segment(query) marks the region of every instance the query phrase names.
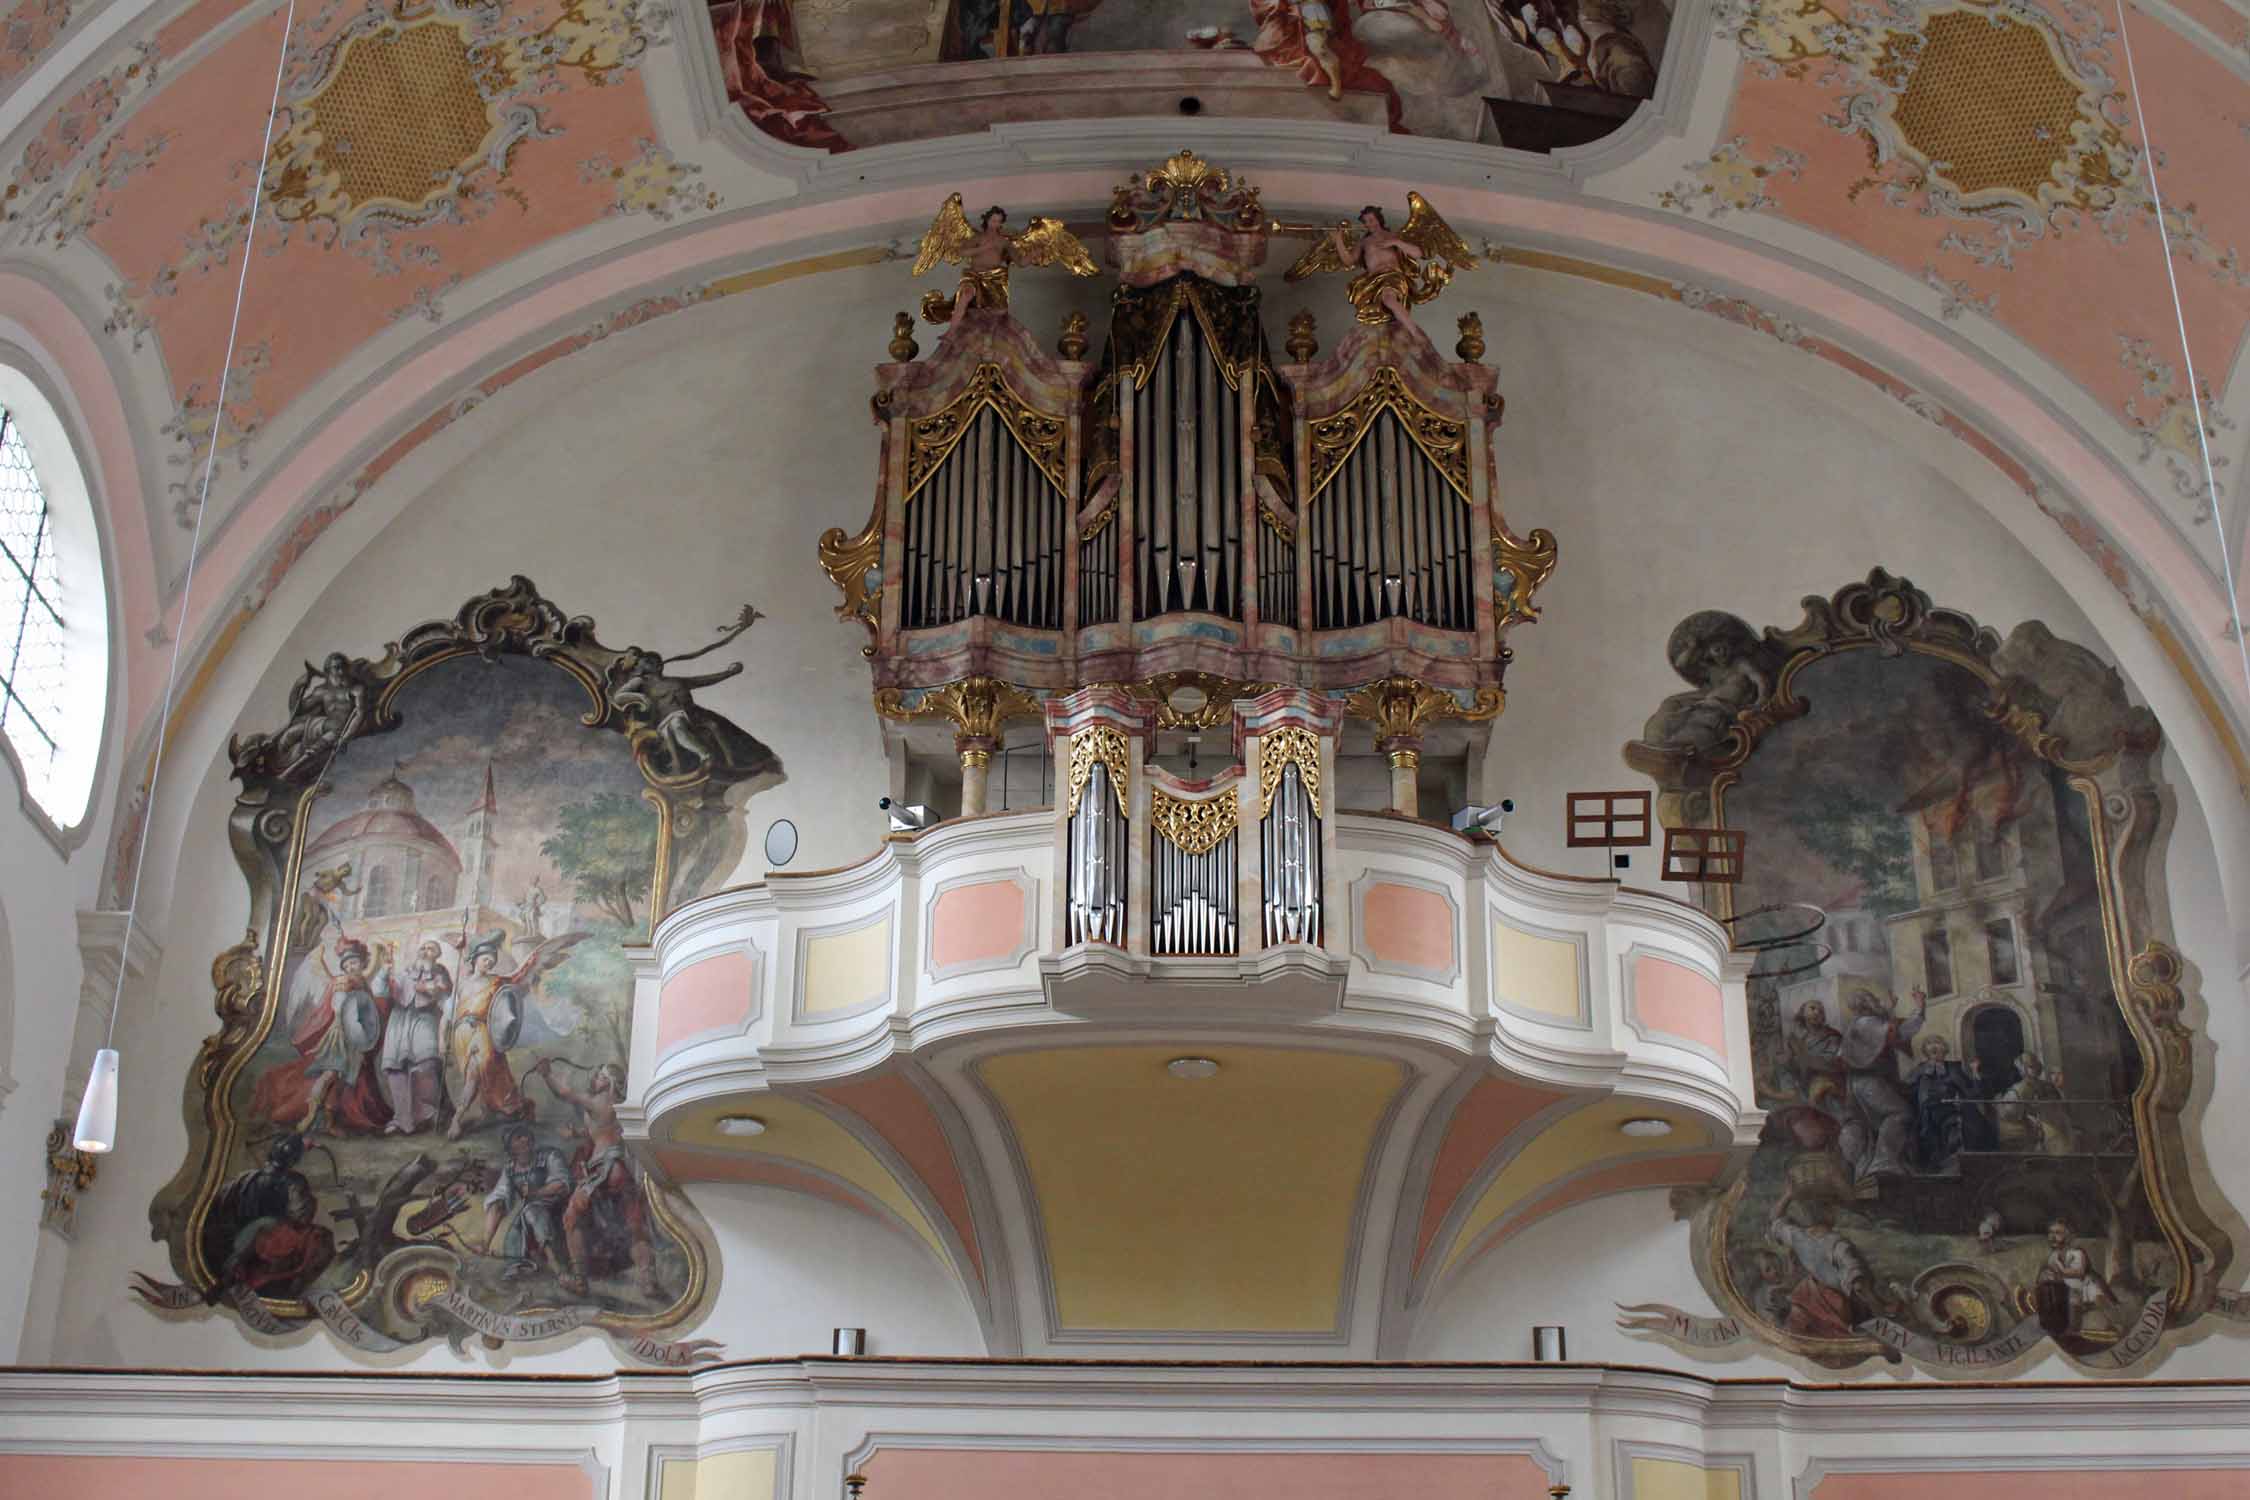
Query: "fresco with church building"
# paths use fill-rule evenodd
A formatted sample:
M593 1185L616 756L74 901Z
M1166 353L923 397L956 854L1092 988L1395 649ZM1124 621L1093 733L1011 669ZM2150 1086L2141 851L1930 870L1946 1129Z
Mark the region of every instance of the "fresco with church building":
M236 740L239 852L247 839L254 897L252 933L213 966L224 1031L209 1041L189 1086L196 1154L152 1211L158 1236L171 1240L181 1281L142 1280L143 1299L174 1313L223 1304L269 1335L316 1318L355 1348L379 1353L430 1336L538 1339L594 1325L659 1361L689 1351L649 1337L700 1304L711 1277L705 1234L692 1208L628 1147L622 1124L635 985L624 947L645 942L660 910L703 889L729 847L724 790L779 770L758 741L692 703L692 688L736 672L673 678L655 652L601 650L581 620L542 640L543 603L521 582L463 613L471 628L428 627L376 664L332 655L299 682L288 729Z
M1737 829L1746 837L1739 882L1704 885L1706 903L1757 958L1747 986L1763 1135L1745 1170L1698 1210L1697 1266L1728 1318L1698 1318L1667 1308L1628 1309L1626 1325L1706 1348L1752 1335L1839 1367L1878 1355L1952 1367L2008 1365L2050 1340L2081 1360L2125 1366L2147 1355L2164 1332L2211 1311L2229 1248L2186 1187L2178 1110L2189 1077L2178 960L2166 946L2152 882L2161 796L2153 763L2161 736L2148 710L2130 707L2115 671L2031 621L2000 637L1881 572L1833 598L1809 598L1803 626L1759 633L1731 614L1700 611L1674 629L1669 659L1694 688L1667 700L1626 758L1664 784L1672 823Z

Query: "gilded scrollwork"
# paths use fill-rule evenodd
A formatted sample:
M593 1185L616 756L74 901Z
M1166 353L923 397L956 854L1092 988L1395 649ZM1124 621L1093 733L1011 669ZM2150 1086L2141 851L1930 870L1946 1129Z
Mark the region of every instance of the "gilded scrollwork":
M837 619L860 622L868 629L868 642L862 649L862 656L872 657L880 627L882 532L882 514L880 501L863 529L854 534L839 527L826 530L818 540L818 560L824 572L843 597L836 609Z
M972 428L978 412L988 406L998 415L1024 451L1058 490L1067 490L1064 460L1068 422L1066 414L1050 414L1030 405L1011 388L999 365L988 362L979 365L964 392L937 413L908 422L905 496L910 502Z
M1094 765L1099 764L1106 768L1106 778L1121 817L1128 812L1127 795L1130 760L1129 744L1124 733L1114 726L1097 724L1074 732L1067 770L1067 813L1077 813Z
M1242 231L1262 228L1264 216L1257 189L1185 148L1146 173L1135 173L1116 189L1107 218L1111 229L1121 233L1141 232L1166 222L1209 222Z
M901 720L941 718L953 723L960 737L982 740L996 739L1007 721L1038 716L1041 710L1039 700L1012 685L989 677L972 677L927 690L880 689L875 695L876 711L886 717Z
M1260 818L1268 815L1286 768L1296 765L1315 816L1322 813L1322 785L1320 741L1309 729L1295 725L1286 725L1263 734L1260 740Z
M1311 495L1318 497L1373 426L1377 417L1386 410L1393 412L1405 432L1465 503L1471 502L1467 423L1449 418L1424 403L1409 388L1397 367L1385 365L1372 372L1360 393L1335 413L1309 422Z
M1173 796L1158 788L1151 792L1151 826L1184 853L1193 856L1206 854L1237 829L1239 816L1237 800L1230 790L1210 799L1192 800Z
M1519 539L1502 526L1495 528L1491 540L1498 584L1498 628L1538 619L1540 612L1533 599L1555 569L1558 557L1557 539L1545 528L1534 529L1527 539Z
M1429 685L1411 677L1395 675L1361 687L1344 700L1347 714L1373 723L1378 747L1389 748L1396 742L1416 741L1428 723L1451 718L1475 723L1499 716L1505 705L1505 691L1496 685L1472 690L1466 702L1454 692Z
M1247 682L1199 671L1176 671L1156 675L1140 682L1125 685L1125 691L1156 706L1156 726L1163 730L1207 731L1230 723L1236 700L1259 696L1281 685L1273 682Z

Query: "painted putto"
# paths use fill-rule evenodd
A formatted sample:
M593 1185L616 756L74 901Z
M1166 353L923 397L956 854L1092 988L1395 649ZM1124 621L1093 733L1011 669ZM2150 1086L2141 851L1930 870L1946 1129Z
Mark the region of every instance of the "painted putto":
M1876 1356L1952 1371L2005 1369L2052 1345L2095 1367L2132 1367L2197 1318L2243 1312L2217 1285L2233 1247L2199 1202L2186 1170L2181 1115L2194 1067L2182 974L2161 903L2159 731L2111 668L2032 621L2003 639L1879 570L1866 583L1808 601L1801 626L1761 633L1719 610L1692 614L1673 631L1668 656L1692 688L1665 701L1625 758L1660 782L1668 825L1743 831L1748 855L1740 883L1702 886L1706 904L1758 958L1747 987L1764 1136L1745 1164L1696 1208L1695 1262L1722 1318L1651 1304L1625 1308L1624 1326L1701 1349L1757 1338L1819 1363L1843 1368Z
M700 679L668 677L655 653L599 647L589 620L564 618L521 579L439 624L418 628L376 663L332 655L300 681L287 728L236 740L236 847L252 886L252 930L213 965L222 1031L208 1041L189 1079L191 1159L151 1209L180 1281L141 1280L143 1299L177 1315L227 1305L252 1329L272 1335L316 1321L362 1352L391 1351L431 1337L529 1341L596 1327L649 1361L688 1362L706 1345L660 1337L695 1316L711 1281L709 1238L686 1200L639 1162L621 1126L634 990L622 945L645 941L654 919L721 869L733 829L725 798L780 769L754 738L691 701ZM748 609L721 642L756 620Z
M1617 128L1654 92L1672 20L1667 0L940 0L849 0L810 8L784 0L717 0L710 9L730 99L763 131L791 144L837 150L972 132L1004 121L1187 113L1368 124L1393 131L1541 150L1586 143Z

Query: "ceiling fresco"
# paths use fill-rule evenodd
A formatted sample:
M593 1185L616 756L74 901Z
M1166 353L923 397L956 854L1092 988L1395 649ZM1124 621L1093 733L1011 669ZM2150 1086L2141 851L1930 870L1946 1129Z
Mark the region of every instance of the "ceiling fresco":
M945 135L1000 122L1106 115L1229 115L1378 125L1398 132L1543 150L1595 140L1619 127L1655 89L1673 12L1663 0L1097 0L721 0L710 9L730 97L758 127L791 144L839 150Z

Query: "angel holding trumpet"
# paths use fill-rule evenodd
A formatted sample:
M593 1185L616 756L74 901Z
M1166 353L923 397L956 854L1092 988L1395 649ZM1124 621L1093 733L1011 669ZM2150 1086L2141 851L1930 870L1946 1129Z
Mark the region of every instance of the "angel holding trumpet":
M1480 264L1467 245L1419 192L1409 192L1409 219L1401 231L1390 231L1383 209L1371 204L1359 211L1359 233L1342 223L1324 229L1310 225L1271 224L1273 232L1317 233L1317 240L1284 275L1292 283L1322 272L1356 270L1346 290L1359 322L1374 327L1394 322L1429 342L1410 314L1411 306L1434 299L1448 284L1455 269Z
M956 292L949 298L935 291L925 294L920 307L925 320L953 329L970 309L1005 311L1009 302L1010 265L1037 267L1059 264L1076 276L1092 277L1098 270L1085 245L1055 217L1034 217L1024 231L1013 235L1006 230L1007 212L997 205L986 210L974 228L965 215L960 193L950 195L921 239L912 275L920 277L942 261L963 266Z

